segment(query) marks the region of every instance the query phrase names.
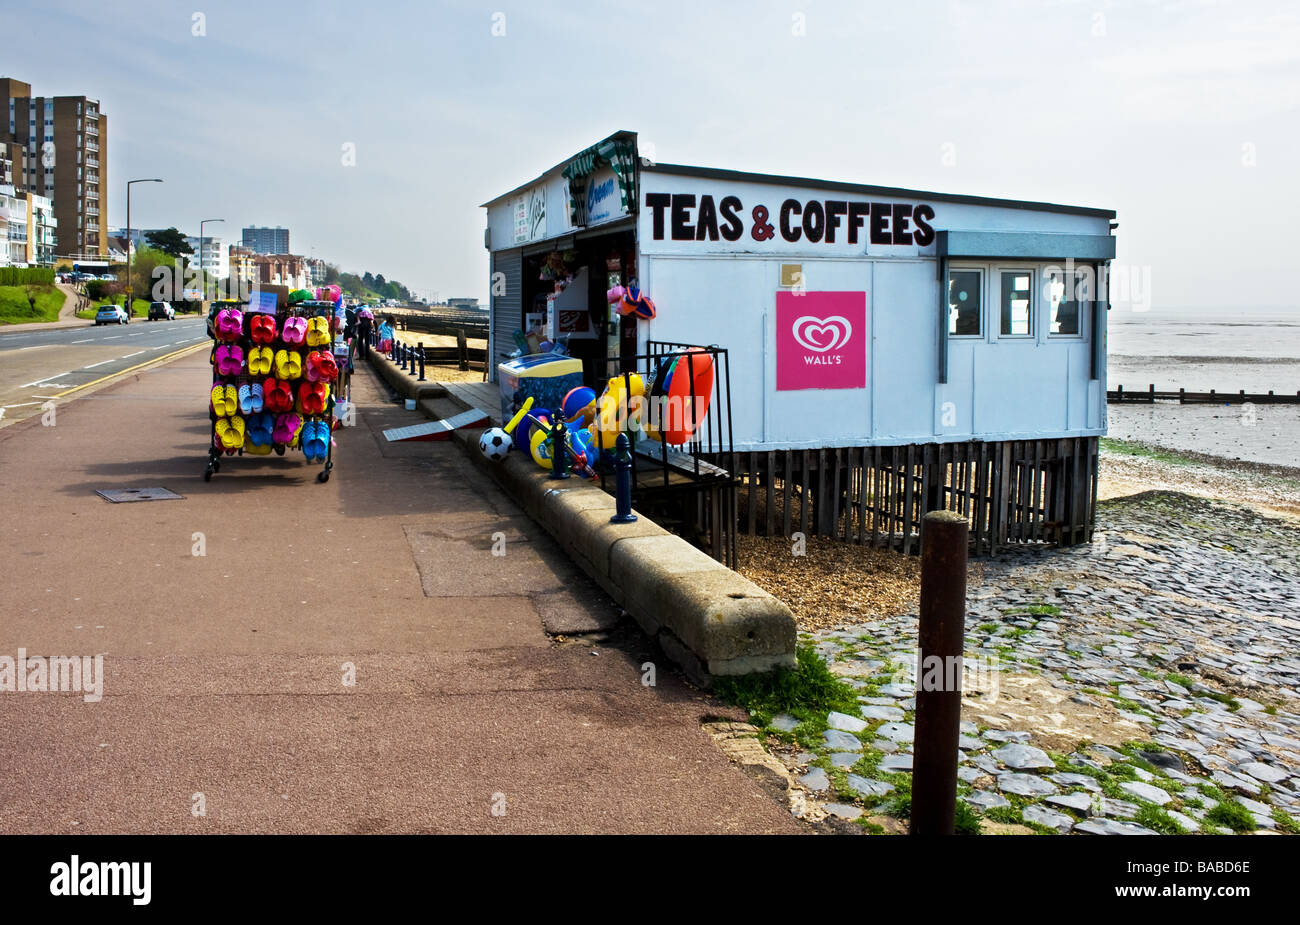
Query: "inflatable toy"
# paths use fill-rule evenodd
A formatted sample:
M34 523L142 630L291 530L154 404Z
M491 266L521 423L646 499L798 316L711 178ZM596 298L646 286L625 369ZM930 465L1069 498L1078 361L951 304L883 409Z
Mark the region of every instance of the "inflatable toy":
M501 462L507 457L513 442L509 434L504 429L495 427L484 430L479 440L479 448L485 457L495 462Z
M638 288L630 285L618 304L618 311L621 315L628 316L633 315L638 318L648 320L654 318L656 314L656 309L652 300Z
M625 288L619 284L607 290L607 300L609 304L613 305L621 302L626 292Z
M534 403L533 397L529 396L524 401L519 409L509 420L505 425L503 429L508 436L514 434L516 428L529 412Z
M565 395L561 404L561 415L567 423L573 423L581 420L581 426L585 427L591 422L595 414L596 396L594 389L586 386L581 386L571 390Z
M669 371L662 407L662 439L670 445L681 445L693 436L707 414L714 386L714 368L711 354L696 348L679 356Z
M553 464L550 455L550 445L548 441L549 433L540 426L534 426L529 439L530 454L536 464L547 470L552 470Z

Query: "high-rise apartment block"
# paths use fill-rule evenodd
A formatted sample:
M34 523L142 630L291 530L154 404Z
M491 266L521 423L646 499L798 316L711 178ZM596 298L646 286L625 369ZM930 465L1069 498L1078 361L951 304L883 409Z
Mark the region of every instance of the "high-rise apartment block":
M0 78L0 106L7 106L7 114L0 109L0 140L24 149L25 157L20 180L18 160L13 160L13 186L52 200L57 238L57 253L62 256L106 256L108 248L107 217L108 212L107 143L107 121L96 100L85 96L33 97L31 85L11 78Z
M280 227L243 227L241 245L259 254L290 254L289 235L289 229Z

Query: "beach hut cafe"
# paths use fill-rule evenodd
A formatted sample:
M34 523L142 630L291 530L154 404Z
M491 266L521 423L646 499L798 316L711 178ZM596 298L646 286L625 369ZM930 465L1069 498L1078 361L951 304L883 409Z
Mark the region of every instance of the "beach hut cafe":
M1075 544L1090 539L1096 500L1098 442L1106 427L1106 270L1115 253L1114 210L658 163L640 155L635 133L618 132L485 203L490 261L490 368L563 345L588 385L599 392L608 376L632 369L655 379L663 351L714 347L709 418L690 428L672 452L706 460L729 496L713 503L713 532L835 536L847 541L916 550L924 512L949 508L967 516L976 554L1019 543Z

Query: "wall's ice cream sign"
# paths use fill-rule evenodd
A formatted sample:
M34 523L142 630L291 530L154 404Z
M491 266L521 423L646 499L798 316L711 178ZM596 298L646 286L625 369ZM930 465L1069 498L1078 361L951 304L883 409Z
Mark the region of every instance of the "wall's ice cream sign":
M841 389L864 388L866 384L866 296L864 292L803 292L779 291L776 298L776 387L778 391L809 389Z

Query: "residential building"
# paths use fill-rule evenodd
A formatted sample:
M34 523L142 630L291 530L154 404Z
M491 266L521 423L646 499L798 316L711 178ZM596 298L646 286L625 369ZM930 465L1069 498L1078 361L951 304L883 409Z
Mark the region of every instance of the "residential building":
M228 247L227 263L230 280L238 285L241 290L248 289L260 281L260 273L257 261L257 255L249 248L233 244Z
M57 220L54 215L52 201L48 198L25 190L16 192L15 197L19 204L20 213L25 215L26 246L25 263L35 266L52 266L55 262Z
M106 257L108 248L106 219L108 212L107 141L107 121L97 100L84 96L32 96L31 85L11 78L0 78L0 105L7 105L7 120L0 114L0 140L23 147L27 153L23 179L13 184L53 201L53 215L59 234L57 248L60 255Z
M307 263L310 281L313 287L318 287L324 285L327 272L327 264L325 260L320 258L307 258Z
M229 275L228 255L220 237L209 234L204 234L202 240L202 252L200 256L200 237L196 235L186 235L185 240L193 250L193 255L188 259L192 263L197 263L202 270L217 279L226 279Z
M258 254L271 255L285 255L290 254L289 229L277 226L271 227L252 226L243 228L241 242L243 247L249 248Z
M307 288L311 286L311 280L307 265L307 258L299 255L283 254L256 254L253 259L258 269L258 283L266 285L279 285L294 288Z
M18 208L26 208L16 198L13 184L0 184L0 266L11 266L14 262L10 248L10 224L21 225L25 234L25 210L20 222Z

